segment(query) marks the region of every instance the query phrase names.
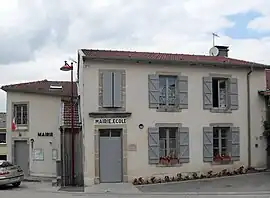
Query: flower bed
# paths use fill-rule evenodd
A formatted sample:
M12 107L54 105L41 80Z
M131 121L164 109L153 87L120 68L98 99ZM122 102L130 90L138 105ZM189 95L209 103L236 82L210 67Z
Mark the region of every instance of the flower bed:
M210 171L206 174L199 174L195 172L189 175L183 176L182 173L179 173L175 176L169 177L171 176L164 176L163 178L155 177L146 178L140 177L134 179L133 181L133 185L143 185L148 184L163 183L180 181L191 180L195 180L207 178L223 177L227 176L238 175L243 174L261 172L266 170L258 170L254 168L250 167L251 168L244 168L244 166L239 167L239 168L232 171L228 171L227 169L222 170L221 172L215 173L212 171Z

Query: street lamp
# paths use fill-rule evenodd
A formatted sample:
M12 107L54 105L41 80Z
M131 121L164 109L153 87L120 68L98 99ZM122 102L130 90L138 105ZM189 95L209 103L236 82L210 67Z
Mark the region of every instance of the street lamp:
M74 140L74 100L73 77L73 62L69 65L66 60L65 63L60 69L62 71L70 71L71 73L71 125L72 147L72 179L72 184L74 187L75 183L75 157Z

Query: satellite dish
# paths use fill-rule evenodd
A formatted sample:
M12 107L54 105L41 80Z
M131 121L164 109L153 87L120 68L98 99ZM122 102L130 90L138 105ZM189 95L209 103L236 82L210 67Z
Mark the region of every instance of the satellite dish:
M209 55L212 56L218 56L219 53L219 49L216 47L212 47L209 51Z

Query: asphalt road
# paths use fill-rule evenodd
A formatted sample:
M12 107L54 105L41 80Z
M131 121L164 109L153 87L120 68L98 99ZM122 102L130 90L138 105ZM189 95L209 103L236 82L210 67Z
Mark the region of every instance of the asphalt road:
M28 182L24 183L18 188L8 187L0 188L0 198L59 198L80 197L103 198L139 198L189 198L227 198L234 198L238 197L253 198L270 198L270 173L259 173L261 174L245 175L238 177L231 177L205 181L195 181L183 183L171 184L151 185L139 188L144 192L138 194L125 192L125 194L109 192L107 193L89 193L59 192L48 183L32 183Z

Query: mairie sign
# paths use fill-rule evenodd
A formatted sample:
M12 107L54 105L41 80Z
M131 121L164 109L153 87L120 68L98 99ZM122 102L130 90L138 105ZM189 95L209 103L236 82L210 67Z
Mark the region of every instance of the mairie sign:
M94 122L95 125L100 125L109 124L113 125L122 124L126 124L126 118L98 118L100 119L95 119Z

